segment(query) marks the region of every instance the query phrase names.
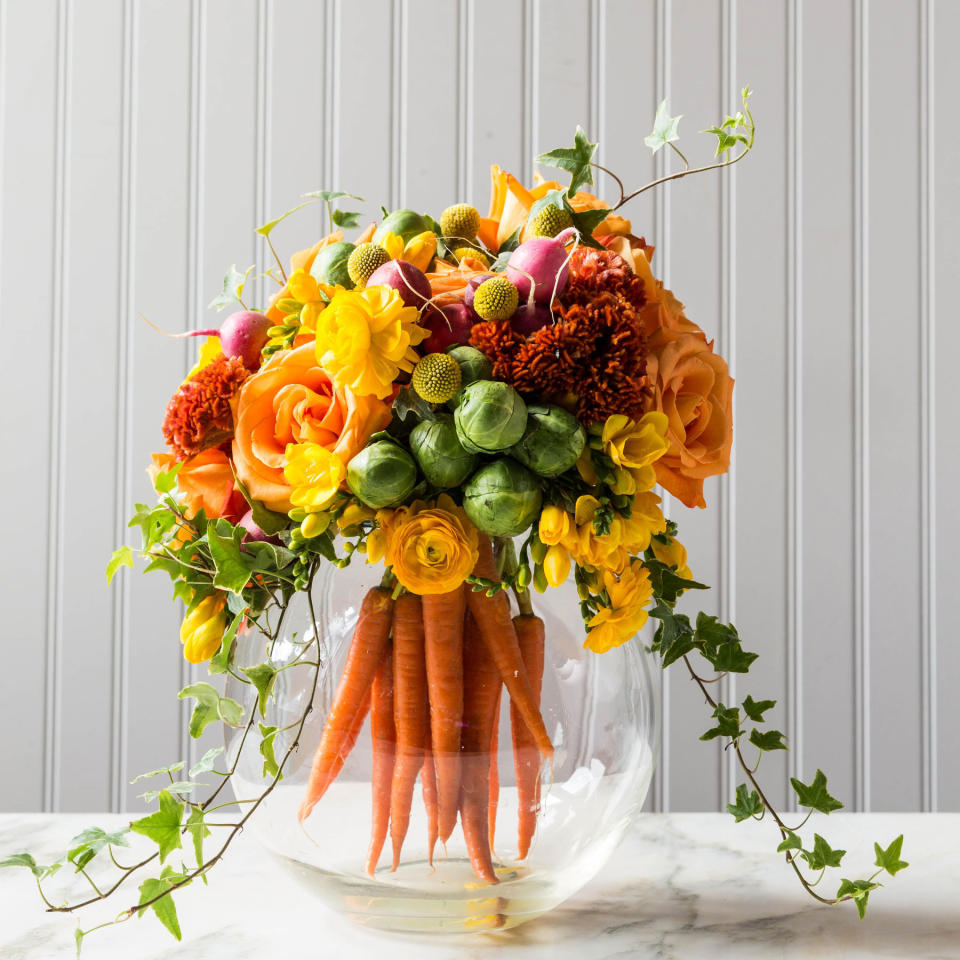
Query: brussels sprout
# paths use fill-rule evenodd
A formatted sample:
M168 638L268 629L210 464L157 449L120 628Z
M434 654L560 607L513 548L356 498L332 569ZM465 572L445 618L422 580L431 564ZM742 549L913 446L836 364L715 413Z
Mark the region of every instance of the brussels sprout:
M460 442L452 416L442 413L434 420L423 420L414 427L409 438L410 449L426 480L437 488L447 488L459 485L470 475L476 465L477 455L465 450Z
M569 412L558 406L528 406L528 418L523 437L508 453L539 475L545 477L555 477L574 466L586 445L586 432L582 424Z
M473 347L465 345L457 345L447 348L446 352L454 358L460 367L461 373L461 389L478 380L489 380L492 373L492 364L485 354ZM451 410L455 409L460 394L459 393L446 404Z
M478 380L464 388L459 395L459 400L454 416L460 441L466 450L477 453L493 453L507 450L520 440L523 434L527 419L525 403L517 392L509 385L500 381Z
M347 267L347 263L351 254L355 248L354 244L344 241L338 241L321 249L314 260L310 273L321 282L333 285L339 285L349 289L353 289L354 283L350 278Z
M407 498L417 482L417 468L410 454L400 446L388 440L381 440L367 446L351 459L347 467L347 483L350 489L363 503L372 508L382 508L397 505Z
M516 536L525 531L539 514L542 502L542 496L536 477L522 465L509 458L501 458L485 465L476 472L464 489L463 506L471 522L481 531L491 536Z

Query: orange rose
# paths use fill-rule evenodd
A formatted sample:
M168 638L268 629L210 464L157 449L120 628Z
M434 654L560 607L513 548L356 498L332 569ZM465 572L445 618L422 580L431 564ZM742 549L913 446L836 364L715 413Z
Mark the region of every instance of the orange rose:
M671 443L668 452L654 464L657 479L663 487L688 506L704 507L703 480L707 477L724 473L729 469L732 440L732 400L733 382L725 360L713 352L713 345L697 334L684 333L663 339L662 344L651 349L646 370L653 392L647 408L663 412L668 418L667 440Z
M331 451L346 464L364 445L372 433L386 426L390 418L389 405L373 397L357 397L348 389L335 389L327 372L317 364L313 342L294 349L275 353L258 371L244 382L236 401L233 457L237 474L254 498L263 501L268 508L281 512L289 511L291 489L284 477L286 444L316 443Z
M188 517L195 515L201 508L208 518L231 517L239 518L246 510L246 503L235 487L233 472L226 454L219 448L211 448L183 461L177 476L177 487L183 495L183 504ZM154 453L148 473L155 484L157 473L170 471L178 461L171 453Z

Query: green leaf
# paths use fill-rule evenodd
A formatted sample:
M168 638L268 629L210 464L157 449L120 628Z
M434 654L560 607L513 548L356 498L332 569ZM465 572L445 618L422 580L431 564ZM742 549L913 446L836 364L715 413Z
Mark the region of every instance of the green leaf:
M875 864L892 876L910 864L900 859L903 841L902 833L885 850L875 843L876 859Z
M271 664L266 662L247 668L242 668L242 672L251 680L258 693L258 709L261 717L265 717L266 706L277 675L277 669Z
M219 674L227 671L230 660L230 653L234 639L243 620L243 613L235 614L223 636L220 647L208 663L208 674ZM244 613L247 609L246 604L244 604ZM231 593L231 597L237 596Z
M251 509L252 519L266 535L274 535L286 528L290 523L289 518L284 514L270 510L260 501L252 497L247 487L233 470L234 480L239 490Z
M160 878L150 878L143 882L139 888L140 896L139 904L144 905L155 898L160 897L149 906L160 921L177 940L181 941L181 933L176 910L170 889L177 881L183 879L183 875L174 874L168 866L161 874ZM143 916L147 907L142 907L138 912L139 916Z
M650 616L661 621L656 634L654 646L660 653L662 660L662 668L666 667L694 649L694 631L686 614L675 614L669 606L661 602L650 610Z
M259 227L257 227L255 232L261 236L268 237L275 227L289 216L301 209L312 204L316 198L310 198L288 210L275 219L271 220Z
M736 118L729 118L720 126L714 126L701 131L701 133L707 133L715 135L718 141L716 149L715 157L719 158L724 154L728 154L731 149L738 143L748 144L748 138L744 135L736 132L730 128L730 122Z
M749 738L750 743L762 751L784 750L789 749L783 739L783 733L777 730L761 731L754 727L751 731Z
M178 699L193 698L197 701L190 719L189 732L192 737L199 738L208 724L221 720L229 725L238 725L243 718L243 707L234 700L220 696L218 692L211 684L204 682L197 682L186 687L178 693Z
M763 810L763 804L756 790L752 790L748 793L746 785L741 783L736 789L736 803L727 803L726 810L735 817L736 822L740 822L749 818L760 814Z
M846 850L834 850L820 834L814 834L814 847L812 851L802 851L801 855L808 864L812 870L820 870L826 867L839 867Z
M259 750L264 759L262 777L276 777L279 772L279 766L275 758L275 736L279 727L258 724L261 735Z
M312 198L321 200L325 202L330 202L339 199L344 198L357 200L362 202L363 198L346 192L340 191L317 190L300 195L305 198Z
M240 302L245 284L248 277L254 268L251 264L242 274L237 270L236 265L232 265L225 276L221 293L208 304L209 308L220 310L235 303Z
M191 794L200 786L204 786L207 784L200 784L189 781L174 781L169 784L163 789L148 791L137 796L143 799L147 803L153 802L162 792L166 791L176 794Z
M650 147L654 154L662 147L668 143L679 139L678 125L682 115L671 117L668 112L668 102L665 98L658 106L656 113L652 132L644 140L645 144Z
M602 249L602 245L593 238L593 231L612 211L608 208L571 211L573 226L577 229L581 242L585 245Z
M716 726L705 732L699 739L705 741L711 740L720 737L727 737L733 740L738 739L742 732L740 725L740 712L738 707L726 708L722 702L718 704L712 715L718 721Z
M578 125L575 136L575 144L573 148L559 148L540 155L536 158L536 162L544 165L561 169L571 174L571 183L566 193L571 198L577 193L580 186L594 184L591 166L591 162L597 148L597 143L590 143L584 130Z
M215 763L217 757L224 752L224 746L210 748L199 761L190 768L189 775L192 778L200 775L204 773L214 771Z
M406 420L407 416L412 413L416 421L436 419L433 407L416 393L411 386L402 386L398 391L397 395L393 402L393 411L400 421Z
M355 228L359 225L361 214L360 212L348 211L337 209L333 211L331 218L334 225L338 227L346 229Z
M743 710L746 716L755 722L763 722L763 714L774 707L777 701L769 700L765 700L755 701L749 694L742 703Z
M860 919L864 919L866 910L868 897L871 890L878 888L880 884L867 880L859 880L853 881L843 878L837 893L837 898L850 897L855 903Z
M777 852L785 852L789 850L802 850L802 840L796 833L788 830L786 838L777 847Z
M98 827L88 827L70 841L71 847L67 854L67 859L75 864L78 871L105 848L110 845L123 846L129 846L126 836L129 832L128 828L110 833Z
M697 615L696 640L704 656L718 672L747 672L758 654L743 651L737 631L733 625L720 622L717 617L701 612Z
M243 544L245 552L253 555L255 559L252 568L256 572L273 573L281 571L295 562L297 555L284 546L263 541L250 541Z
M114 576L121 566L125 566L130 568L134 568L134 562L132 550L129 546L124 545L114 551L106 567L106 573L107 583L110 584Z
M170 493L176 485L176 480L183 463L182 461L177 461L168 471L158 471L153 482L154 488L158 494L163 494Z
M707 585L680 577L675 570L652 556L644 556L644 567L648 572L655 597L672 606L685 589L710 589Z
M216 575L213 580L214 586L240 595L250 578L253 564L251 556L243 552L240 547L240 540L243 534L243 528L234 527L228 537L218 532L218 521L210 520L207 526L207 534L210 553L216 567Z
M131 823L131 830L148 838L158 845L160 860L162 863L173 850L182 848L180 828L184 810L184 804L175 799L168 791L164 790L159 795L159 809L154 813Z
M81 953L82 943L85 933L80 927L77 927L74 932L76 952L76 957L79 958Z
M24 867L29 869L35 877L39 879L48 875L52 867L38 865L31 854L27 853L20 853L9 856L0 862L0 868L7 867Z
M827 780L824 773L818 769L811 783L807 785L797 778L791 778L790 782L798 798L798 804L828 814L832 811L841 808L845 805L830 795L827 789Z
M211 835L211 831L206 827L204 820L204 813L201 807L194 805L184 826L192 838L197 868L201 867L204 863L203 852L203 842L205 838ZM204 875L204 883L207 880Z
M170 775L184 768L186 762L181 760L166 766L138 775L128 783L132 785L142 780L154 777L160 775Z

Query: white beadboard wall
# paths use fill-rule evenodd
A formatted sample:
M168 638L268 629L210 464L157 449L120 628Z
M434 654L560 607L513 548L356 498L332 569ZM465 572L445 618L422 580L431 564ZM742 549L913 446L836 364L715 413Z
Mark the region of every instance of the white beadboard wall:
M659 98L681 113L685 150L708 151L694 133L736 106L740 85L752 83L760 132L755 154L730 175L693 178L634 203L628 214L657 248L655 266L728 358L737 378L735 458L729 477L708 483L706 512L673 505L697 575L716 586L703 603L734 622L761 657L749 677L725 680L722 697L777 697L776 719L794 746L763 764L772 799L785 802L787 774L808 777L821 765L851 809L960 810L958 749L960 650L953 635L960 562L960 513L951 502L960 484L955 358L960 354L960 331L950 307L960 231L960 182L957 178L960 2L941 0L0 0L0 396L2 537L0 698L7 720L0 748L0 810L105 810L133 805L132 775L189 754L177 689L187 679L166 578L124 575L108 590L102 572L135 501L150 496L144 466L160 439L162 408L189 363L192 346L156 336L137 315L170 330L199 325L226 267L264 257L252 228L320 186L349 190L378 203L433 210L464 199L486 207L491 162L528 176L537 152L568 143L578 122L601 142L601 160L638 185L664 168L642 144ZM728 756L698 740L706 715L688 680L676 669L664 677L664 756L649 803L656 810L716 810L738 782ZM276 233L287 252L307 245L319 231L319 211L311 209Z

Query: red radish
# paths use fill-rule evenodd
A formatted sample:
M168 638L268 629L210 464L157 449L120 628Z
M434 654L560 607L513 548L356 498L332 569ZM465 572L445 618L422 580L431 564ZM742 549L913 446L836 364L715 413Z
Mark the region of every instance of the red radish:
M564 290L568 279L568 254L564 245L578 233L574 227L569 227L553 238L534 238L519 245L511 254L505 275L518 289L521 301L529 299L532 278L535 284L533 298L537 303L548 304L553 298Z
M519 307L516 313L510 322L511 327L518 333L525 336L533 333L537 330L553 323L553 315L549 307L543 304L535 303L525 303Z
M237 523L237 525L243 528L246 532L243 538L244 541L267 542L278 544L280 543L279 537L266 534L253 519L252 509L248 509L243 515Z
M488 273L475 276L469 279L466 286L464 294L464 302L465 306L472 310L476 289L486 280L491 278L494 274Z
M249 371L259 369L261 361L261 350L269 338L267 332L273 324L264 314L245 310L236 312L227 317L219 329L209 329L190 331L178 336L216 336L220 338L222 351L226 356L240 358Z
M425 313L420 321L420 325L431 331L431 336L420 346L423 354L444 351L448 346L468 343L475 316L464 304L459 302L446 305L439 309L432 309Z
M405 305L420 308L431 298L432 294L429 282L422 271L412 264L402 260L391 260L376 269L366 282L366 286L385 285L398 291Z

